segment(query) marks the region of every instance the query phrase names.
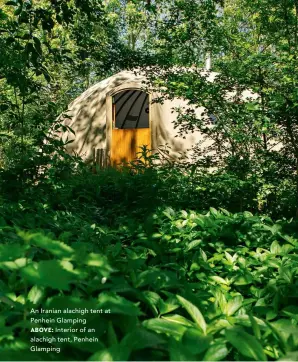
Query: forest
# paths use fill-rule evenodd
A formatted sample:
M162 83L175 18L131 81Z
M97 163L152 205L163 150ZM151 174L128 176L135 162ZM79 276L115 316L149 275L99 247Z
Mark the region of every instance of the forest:
M0 0L0 361L298 361L298 8L297 0ZM173 160L145 147L140 148L138 159L116 167L99 167L85 162L79 155L66 152L70 141L57 137L50 130L75 132L58 118L68 110L68 105L91 86L124 70L145 72L150 86L160 92L159 104L177 98L185 99L187 106L178 110L174 126L181 138L196 131L212 141L206 151L199 143L194 147L192 159ZM202 72L207 62L217 75L211 83ZM201 118L197 117L193 107L202 107L206 110ZM242 94L247 90L256 96L243 100Z

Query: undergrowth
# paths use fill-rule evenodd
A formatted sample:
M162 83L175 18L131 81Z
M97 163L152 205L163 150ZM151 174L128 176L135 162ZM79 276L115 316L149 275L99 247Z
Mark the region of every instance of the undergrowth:
M297 270L298 229L296 219L271 217L260 212L257 201L239 189L244 196L240 205L233 204L226 193L236 193L238 185L230 180L231 190L224 188L218 180L228 179L228 175L203 175L190 168L158 167L138 164L131 168L99 170L95 175L81 165L55 173L49 169L38 182L34 181L26 186L15 183L1 183L3 198L0 210L0 300L0 359L15 360L257 360L297 359L298 339L298 291ZM61 348L61 353L30 352L31 328L48 326L41 323L31 323L30 309L65 308L78 308L111 309L111 314L86 315L88 327L96 329L89 335L99 339L97 343L77 342L52 342L51 346ZM71 332L53 334L57 337L80 337L80 333ZM67 324L52 324L52 328L71 327ZM39 331L34 337L53 336ZM255 212L240 211L241 206ZM223 206L237 210L226 211ZM83 318L79 313L71 317ZM69 317L57 313L56 317ZM217 195L216 203L210 202ZM39 346L50 346L46 343Z
M62 359L71 360L242 360L276 360L285 356L294 356L298 346L297 305L298 235L295 222L283 220L274 223L269 217L254 216L248 212L232 214L224 210L212 209L205 215L192 211L177 211L161 208L139 225L127 223L114 229L95 224L81 225L83 232L67 230L70 215L57 213L57 222L64 220L66 227L56 240L53 233L42 233L38 230L29 232L10 226L2 218L1 227L1 309L2 331L0 357L11 360L42 359L61 360L61 355L51 352L47 354L29 352L30 328L43 325L29 322L28 310L40 308L49 309L78 308L111 309L111 314L85 316L89 327L96 326L96 332L89 335L99 337L99 343L71 343L52 343L62 349ZM69 337L80 336L79 333L55 333L56 336ZM41 338L45 333L34 333ZM56 317L68 317L57 313ZM62 324L51 324L55 328ZM82 317L79 313L72 317Z

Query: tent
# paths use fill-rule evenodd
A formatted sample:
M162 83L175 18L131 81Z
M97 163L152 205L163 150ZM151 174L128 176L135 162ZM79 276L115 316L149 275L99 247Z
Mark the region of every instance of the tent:
M68 130L61 135L63 140L73 140L66 146L69 153L80 155L87 163L96 159L98 163L106 162L112 165L116 165L122 162L128 162L136 158L141 146L145 145L155 153L167 147L170 158L190 157L192 147L203 139L202 135L198 132L191 133L180 136L173 123L177 115L173 108L186 106L186 101L182 99L166 100L162 104L151 101L160 95L154 92L148 93L144 90L145 76L132 71L123 71L96 84L88 89L70 104L66 115L61 116L65 126L69 126L75 133L74 135ZM199 117L204 109L196 109L196 113Z

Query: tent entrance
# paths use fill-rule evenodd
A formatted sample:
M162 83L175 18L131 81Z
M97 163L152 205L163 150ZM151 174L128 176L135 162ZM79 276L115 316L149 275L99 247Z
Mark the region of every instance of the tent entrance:
M151 136L149 106L149 95L146 93L139 90L132 89L123 91L122 91L113 96L112 103L112 121L113 125L112 129L111 152L111 164L116 165L125 162L129 162L133 160L138 156L137 153L141 151L140 147L146 145L148 149L151 149Z

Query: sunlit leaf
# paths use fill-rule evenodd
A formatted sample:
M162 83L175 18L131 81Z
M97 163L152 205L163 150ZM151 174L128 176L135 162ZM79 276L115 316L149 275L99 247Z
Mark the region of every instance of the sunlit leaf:
M62 267L58 261L54 260L47 261L41 261L35 265L31 264L22 269L21 272L22 276L28 281L33 284L36 284L40 286L50 287L54 289L63 290L69 290L70 286L69 283L75 282L74 275L67 271Z
M154 318L156 319L149 319L143 322L144 327L160 333L164 333L172 336L176 338L181 338L185 331L188 328L178 323L162 319Z
M206 352L202 360L205 361L218 361L225 360L225 359L229 352L227 348L225 343L221 342L217 342L210 346L208 350Z
M187 311L190 315L194 321L203 332L205 335L206 333L207 326L203 316L199 309L190 302L188 301L184 298L178 295L177 296L177 297L181 304Z

